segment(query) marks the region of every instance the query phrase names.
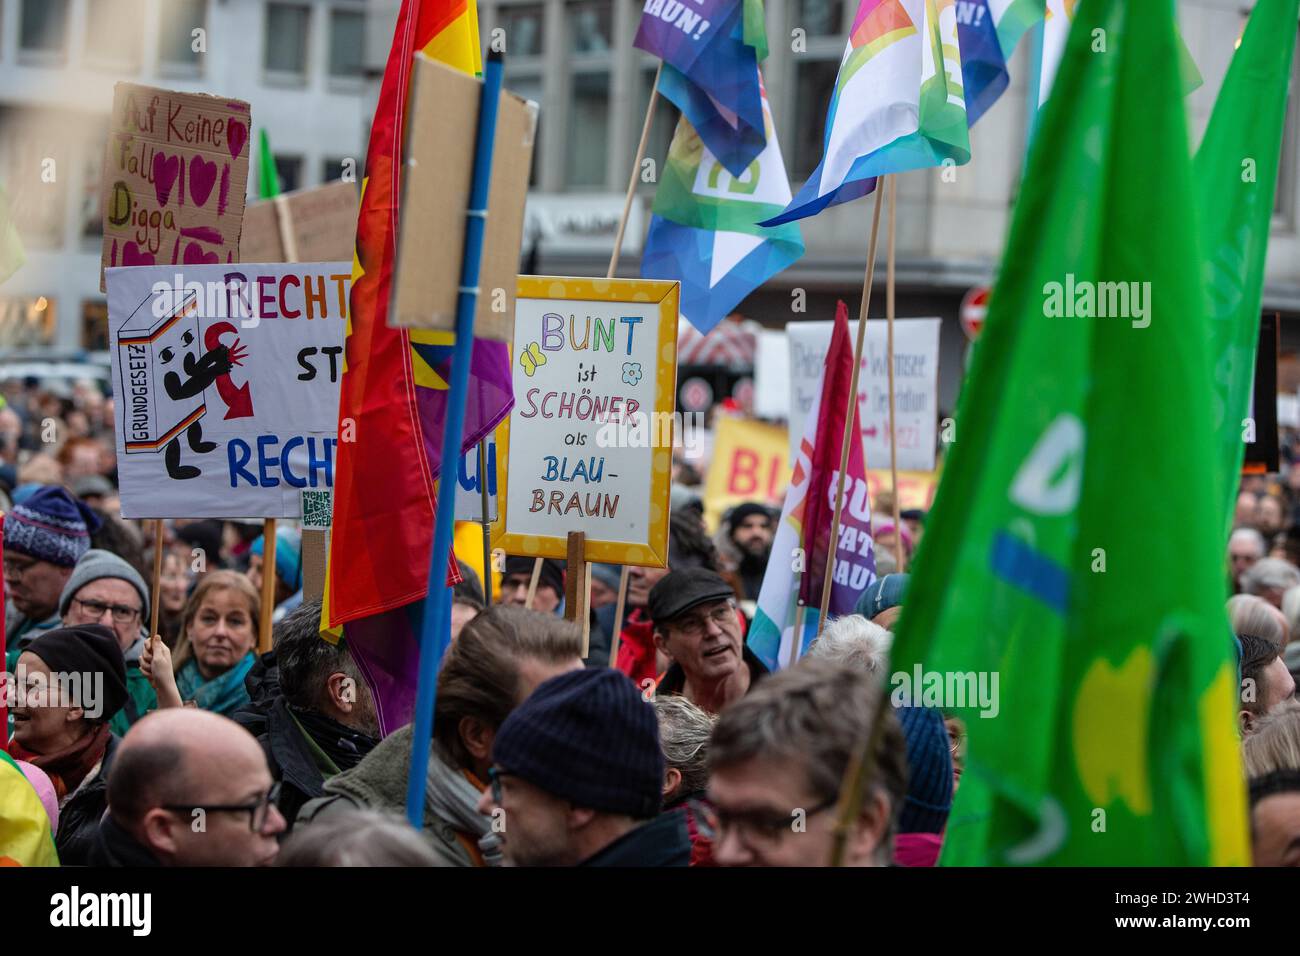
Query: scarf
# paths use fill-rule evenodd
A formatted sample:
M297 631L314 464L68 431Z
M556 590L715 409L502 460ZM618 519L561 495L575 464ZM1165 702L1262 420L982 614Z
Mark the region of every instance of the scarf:
M378 739L351 728L323 714L288 705L289 712L300 728L320 749L339 771L347 770L357 765L378 743Z
M16 760L25 760L45 772L53 785L61 807L69 794L74 793L84 780L94 774L102 761L110 738L110 730L107 722L94 725L91 730L66 748L52 753L36 754L29 751L15 740L10 741L8 752Z
M430 755L426 792L426 801L437 817L449 823L453 828L477 838L479 850L488 866L500 866L504 861L499 838L491 829L491 819L478 812L477 806L483 792L471 783L462 772L449 766L434 746Z
M250 651L244 658L226 672L210 680L204 681L195 659L190 659L176 674L176 684L183 700L194 700L198 707L228 716L250 700L244 684L244 678L255 662L255 655Z

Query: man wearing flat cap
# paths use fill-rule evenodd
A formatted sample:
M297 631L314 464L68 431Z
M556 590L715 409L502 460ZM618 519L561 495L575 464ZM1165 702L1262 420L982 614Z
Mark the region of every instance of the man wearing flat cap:
M743 620L737 609L735 591L720 575L705 569L696 568L669 573L655 585L649 595L647 610L653 622L655 644L673 661L660 679L657 693L669 695L681 695L709 713L717 713L727 704L743 696L752 685L767 674L767 669L745 644Z

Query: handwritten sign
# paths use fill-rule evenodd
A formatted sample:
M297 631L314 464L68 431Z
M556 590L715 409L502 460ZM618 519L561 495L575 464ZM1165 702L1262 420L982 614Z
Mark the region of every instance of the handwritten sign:
M505 438L509 464L497 543L509 553L566 558L568 531L583 531L586 536L585 560L662 567L666 565L674 410L679 283L666 281L519 277L513 339L513 386L516 399Z
M720 416L715 424L713 450L707 476L704 501L706 521L711 528L717 527L722 515L729 508L744 501L761 501L780 508L790 476L786 428L748 419Z
M349 262L316 264L251 264L107 269L109 323L122 515L127 518L201 517L298 518L302 514L304 490L332 490L338 439L338 406L351 269Z
M479 463L479 448L477 444L462 454L457 472L458 485L456 493L455 516L457 521L482 521L483 512ZM496 521L498 484L504 463L500 455L496 435L489 437L486 442L488 501L488 522Z
M169 264L199 265L237 262L248 171L251 112L247 102L209 95L182 93L128 83L117 83L102 179L104 217L100 291L105 291L104 269L116 266Z
M897 417L897 465L898 469L928 472L934 470L937 433L937 398L940 319L901 319L895 322L895 409ZM868 322L858 386L864 452L868 468L888 468L890 459L887 341L887 323L873 320ZM788 323L787 330L790 353L790 436L801 435L806 417L818 393L818 384L831 337L832 321ZM856 321L850 323L851 333L856 336ZM791 458L796 457L792 442Z

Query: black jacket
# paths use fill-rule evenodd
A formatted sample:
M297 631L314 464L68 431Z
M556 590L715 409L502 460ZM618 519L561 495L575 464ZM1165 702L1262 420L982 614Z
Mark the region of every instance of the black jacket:
M113 820L111 814L105 814L100 822L90 849L89 865L99 867L152 867L160 865L156 858L137 842Z
M310 750L298 725L293 719L282 695L271 699L252 702L233 714L232 718L256 737L265 752L272 778L281 783L281 792L277 807L291 829L298 812L307 801L323 795L325 778Z
M580 864L586 867L685 867L690 864L691 846L685 814L680 813L663 813L633 829Z
M92 846L95 842L98 827L107 807L107 785L109 769L120 739L116 735L110 734L99 770L76 790L60 810L58 828L55 841L61 864L65 866L88 866Z

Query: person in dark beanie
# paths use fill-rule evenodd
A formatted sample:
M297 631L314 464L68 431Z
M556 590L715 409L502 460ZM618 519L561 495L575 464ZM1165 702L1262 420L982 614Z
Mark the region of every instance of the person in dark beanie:
M5 515L3 526L3 577L9 598L5 618L5 644L7 669L13 671L18 656L31 640L42 632L60 627L58 610L59 598L74 566L90 547L91 534L99 530L100 522L87 505L75 499L63 487L45 486L39 488Z
M899 866L936 866L953 797L952 743L941 713L933 708L908 706L894 708L905 738L908 769L908 784L899 817L893 858Z
M559 675L542 683L504 722L493 740L490 785L478 805L481 814L509 821L499 834L506 859L516 866L688 866L691 846L683 814L659 814L664 778L664 763L655 711L626 677L610 669L585 669Z
M129 696L123 707L111 721L111 730L120 736L138 719L158 706L157 693L139 668L150 615L150 589L135 568L115 554L92 547L78 562L60 597L59 610L63 626L70 627L93 624L103 624L115 633L125 661Z
M547 613L561 613L564 594L564 563L553 559L543 559L537 589L531 609ZM501 603L525 607L535 561L532 557L507 556L501 583L500 594Z
M738 610L733 587L717 573L702 568L687 571L675 570L659 581L650 592L647 609L653 624L655 645L672 661L658 683L658 694L681 694L707 713L716 714L727 704L741 697L768 672L764 664L744 643L744 620Z
M742 583L744 599L757 601L768 563L775 532L775 516L765 504L750 501L742 503L734 507L724 518L726 542L737 556L736 572Z
M853 611L891 632L903 605L907 586L910 576L905 573L891 573L878 578L868 586L859 598Z
M61 808L56 848L64 865L84 865L88 859L98 822L106 806L107 774L119 739L109 729L109 722L128 698L125 665L116 635L107 627L95 624L50 630L32 640L19 657L16 673L16 702L12 709L14 733L7 750L12 757L30 762L45 772L52 782Z

